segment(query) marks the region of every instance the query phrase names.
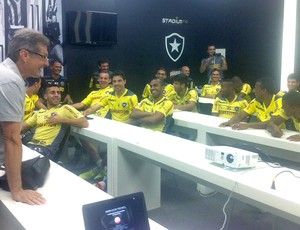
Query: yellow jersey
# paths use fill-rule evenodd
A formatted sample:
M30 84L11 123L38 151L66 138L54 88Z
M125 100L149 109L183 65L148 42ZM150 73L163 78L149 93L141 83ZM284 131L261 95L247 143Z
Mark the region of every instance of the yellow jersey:
M252 115L256 113L256 115L259 121L263 122L269 120L273 114L274 113L278 110L280 110L282 106L282 98L278 98L277 96L273 95L270 105L267 107L266 108L265 104L260 102L255 99L254 98L244 110L244 111L249 114Z
M102 107L108 106L110 112L112 117L112 120L114 120L122 122L127 122L130 118L133 108L135 108L136 107L138 103L138 99L136 95L132 92L130 90L126 89L124 93L119 98L116 94L115 91L114 91L110 93L105 97L104 96L100 102L100 103Z
M164 97L159 101L155 103L154 103L153 99L145 98L147 99L142 100L136 108L137 109L145 112L154 113L158 111L164 115L164 120L156 124L152 125L146 124L142 124L142 127L156 131L165 131L170 122L173 113L174 107L173 103L165 97Z

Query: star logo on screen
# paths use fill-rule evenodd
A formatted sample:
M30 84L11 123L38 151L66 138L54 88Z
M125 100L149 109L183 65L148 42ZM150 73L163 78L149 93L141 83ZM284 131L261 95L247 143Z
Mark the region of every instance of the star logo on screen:
M177 33L173 33L165 37L165 47L168 55L174 63L175 62L181 57L181 56L183 52L185 43L185 38Z

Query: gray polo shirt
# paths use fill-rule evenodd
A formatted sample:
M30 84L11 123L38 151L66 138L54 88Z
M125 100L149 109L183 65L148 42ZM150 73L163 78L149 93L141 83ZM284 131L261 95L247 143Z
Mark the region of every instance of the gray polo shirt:
M0 65L0 122L6 121L9 122L22 122L24 113L24 102L26 91L25 82L20 73L15 63L9 58L5 59ZM0 164L3 164L4 151L3 134L0 128Z

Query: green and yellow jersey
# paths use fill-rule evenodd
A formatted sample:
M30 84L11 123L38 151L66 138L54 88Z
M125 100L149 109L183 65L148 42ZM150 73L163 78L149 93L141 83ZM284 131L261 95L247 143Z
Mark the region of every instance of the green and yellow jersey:
M25 109L24 114L24 118L23 120L25 121L33 115L35 109L35 105L36 103L39 99L38 95L34 94L30 97L26 94L24 105Z
M173 100L175 104L181 105L185 105L188 104L189 101L195 102L197 105L198 99L198 92L197 94L196 90L192 89L187 89L183 97L181 97L176 93L174 100ZM197 112L197 107L195 104L195 107L192 112Z
M122 122L127 122L130 118L133 108L135 108L136 107L138 103L138 99L136 95L132 92L130 90L126 89L124 93L119 98L116 94L115 91L114 91L110 93L100 101L101 106L105 107L107 105L112 116L112 120L114 120Z
M154 103L153 99L149 98L143 99L136 108L137 109L146 112L152 113L159 112L163 114L165 118L164 119L164 120L156 124L151 125L149 124L143 124L142 127L156 131L165 131L170 122L173 113L174 107L173 103L165 97L164 97L159 101L155 103Z
M201 96L203 97L208 96L212 96L214 97L220 92L221 88L221 84L219 83L215 85L209 84L204 85L202 89Z
M174 98L176 94L174 87L172 84L165 84L164 92L163 93L166 98L172 101L173 101ZM147 84L144 89L142 96L144 98L151 98L149 99L153 98L150 88L150 86L151 85Z
M239 113L248 106L248 102L244 99L240 97L236 96L230 103L225 97L218 96L214 101L214 103L212 109L212 113L217 114L218 114L219 117L226 118L230 119Z
M98 91L93 91L81 102L87 107L92 107L96 104L100 102L104 97L110 94L114 90L113 87L109 86L105 87L107 88L96 90ZM105 117L107 114L109 110L108 106L105 106L95 112L95 116L96 115L100 117Z
M273 114L274 113L278 110L280 110L282 106L282 98L277 96L273 95L270 105L267 107L266 108L265 104L260 102L255 99L252 100L244 111L249 114L252 115L256 113L256 115L259 121L263 122L269 120Z

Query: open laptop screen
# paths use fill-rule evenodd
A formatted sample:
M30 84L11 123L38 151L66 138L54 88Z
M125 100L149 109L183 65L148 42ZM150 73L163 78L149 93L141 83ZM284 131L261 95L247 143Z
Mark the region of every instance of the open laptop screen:
M108 229L115 230L150 230L144 196L142 192L137 192L139 193L135 193L106 200L84 205L82 207L85 226L85 230L104 230Z

